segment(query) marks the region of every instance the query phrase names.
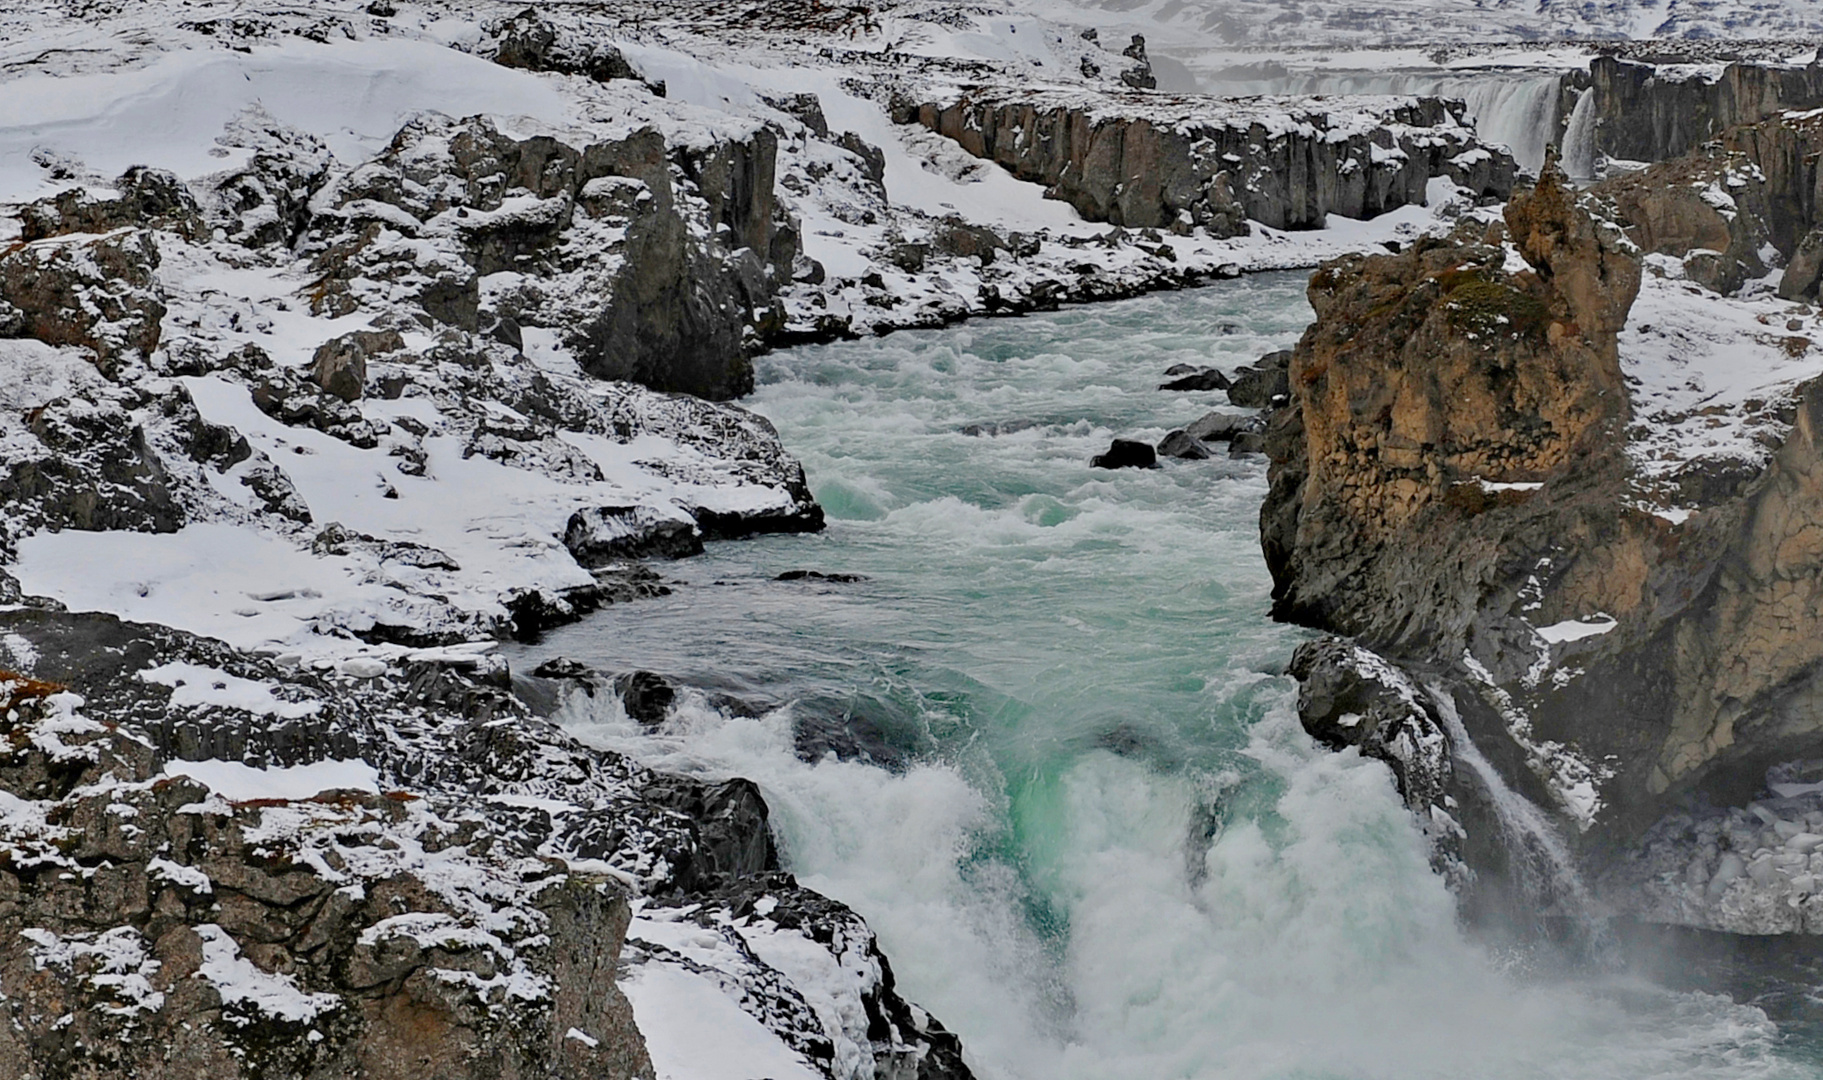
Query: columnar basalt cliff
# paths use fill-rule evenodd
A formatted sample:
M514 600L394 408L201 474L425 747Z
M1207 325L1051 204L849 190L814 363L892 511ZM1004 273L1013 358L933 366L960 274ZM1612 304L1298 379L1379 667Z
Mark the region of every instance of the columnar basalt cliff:
M1657 163L1686 153L1740 125L1758 123L1789 110L1807 110L1823 105L1823 65L1774 64L1748 61L1730 62L1717 74L1711 66L1656 65L1600 55L1590 65L1591 92L1594 96L1595 151L1613 158Z
M1320 228L1329 213L1362 219L1425 201L1430 180L1443 176L1481 196L1504 198L1513 185L1515 164L1504 151L1483 147L1461 118L1460 104L1433 98L1334 100L1316 104L1298 100L1188 98L1139 92L1091 94L1079 90L1023 92L973 86L951 97L899 107L898 120L914 121L959 143L971 155L998 163L1021 178L1046 185L1050 196L1070 203L1088 220L1187 232L1199 226L1216 236L1246 235L1248 218L1276 229Z

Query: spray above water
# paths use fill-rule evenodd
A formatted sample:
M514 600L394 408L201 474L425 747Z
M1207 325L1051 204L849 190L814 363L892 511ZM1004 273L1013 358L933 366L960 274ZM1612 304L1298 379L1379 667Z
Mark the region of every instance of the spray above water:
M1763 1014L1713 997L1515 975L1459 930L1455 910L1382 763L1316 749L1296 721L1294 687L1278 673L1303 634L1268 621L1269 585L1256 537L1265 463L1221 458L1112 473L1085 464L1115 436L1156 439L1222 403L1221 395L1159 393L1159 373L1177 361L1233 367L1293 341L1309 319L1300 275L1274 275L1168 296L763 357L754 406L777 424L834 519L827 534L726 544L666 571L696 585L556 632L539 648L619 670L640 666L771 704L743 717L692 696L655 733L629 721L611 698L573 700L563 722L582 735L667 769L755 779L766 795L786 864L805 884L851 904L876 928L904 991L961 1035L975 1069L990 1080L1255 1078L1780 1078L1813 1075L1789 1059ZM794 568L860 574L864 582L773 581ZM806 762L800 735L809 728L837 752ZM1008 422L1006 434L963 434L968 426Z

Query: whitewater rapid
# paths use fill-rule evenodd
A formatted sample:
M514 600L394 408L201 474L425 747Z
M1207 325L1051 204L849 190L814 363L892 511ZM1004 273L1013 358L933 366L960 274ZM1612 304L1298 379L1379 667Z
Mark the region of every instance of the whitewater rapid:
M851 904L875 927L904 992L960 1034L978 1074L993 1080L1556 1078L1800 1078L1817 1071L1757 1009L1635 982L1545 976L1468 938L1382 763L1316 749L1295 721L1295 686L1279 672L1304 633L1272 623L1256 524L1267 469L1262 459L1167 462L1157 471L1098 472L1085 463L1114 436L1154 439L1223 403L1223 395L1158 392L1163 370L1177 361L1235 366L1292 343L1310 318L1300 274L1258 276L1180 294L777 353L759 361L761 387L748 404L778 425L832 519L827 533L714 545L705 557L663 566L674 595L610 608L515 658L515 668L561 653L612 671L645 667L760 704L754 718L691 697L656 734L640 730L609 700L577 699L561 718L576 733L665 769L754 779L764 791L786 865L804 884ZM844 751L809 764L796 751L803 730ZM774 581L790 569L864 575L856 582ZM961 429L990 422L1018 431L970 436Z

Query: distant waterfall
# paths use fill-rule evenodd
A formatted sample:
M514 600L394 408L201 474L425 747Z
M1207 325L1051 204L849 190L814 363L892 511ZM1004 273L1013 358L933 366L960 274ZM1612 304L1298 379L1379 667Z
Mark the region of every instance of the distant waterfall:
M1595 96L1593 88L1582 92L1572 112L1564 137L1562 158L1566 173L1572 178L1587 180L1595 178Z
M1444 81L1437 92L1449 97L1460 97L1465 101L1467 114L1483 141L1507 146L1522 169L1535 175L1542 166L1546 149L1554 140L1558 124L1559 76L1552 75L1513 78L1489 77Z
M1558 130L1559 74L1515 73L1445 74L1417 72L1335 72L1331 73L1289 73L1281 77L1233 82L1207 81L1213 93L1294 95L1403 94L1452 98L1465 102L1467 116L1484 142L1506 146L1522 169L1534 174L1541 168L1546 148L1553 143Z

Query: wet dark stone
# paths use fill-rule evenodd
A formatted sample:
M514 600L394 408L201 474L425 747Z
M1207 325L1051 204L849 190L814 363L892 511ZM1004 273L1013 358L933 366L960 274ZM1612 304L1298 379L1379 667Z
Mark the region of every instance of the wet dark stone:
M578 679L588 677L593 670L579 661L566 657L556 657L542 663L533 670L533 675L541 678L554 679Z
M1230 457L1236 457L1252 454L1265 454L1265 435L1260 432L1243 432L1235 435L1230 444Z
M811 580L838 583L853 583L869 580L865 575L846 573L828 573L810 570L792 570L780 573L774 580L782 582Z
M1243 433L1258 432L1264 430L1260 416L1217 412L1209 412L1183 429L1192 437L1204 441L1228 442Z
M1188 434L1185 430L1179 429L1168 433L1158 445L1157 452L1159 456L1193 460L1206 459L1213 456L1202 441Z
M793 706L794 724L794 752L799 759L812 764L832 755L839 760L865 763L897 771L908 763L913 751L897 743L888 727L875 717L852 709L821 709L814 703L801 702Z
M665 677L649 671L636 671L616 678L615 685L622 696L624 707L629 717L646 726L656 726L664 721L676 698L676 687Z
M1158 389L1168 391L1215 391L1228 390L1231 384L1230 380L1217 369L1210 367L1204 367L1160 385ZM1174 368L1165 373L1169 376L1178 368Z
M1091 459L1091 467L1107 469L1132 468L1157 468L1157 453L1150 444L1133 440L1115 439L1108 451Z
M961 434L973 437L990 437L1014 433L1040 426L1041 421L1020 419L1021 420L995 421L968 424L959 429Z
M1275 404L1275 399L1287 397L1290 393L1288 367L1292 354L1288 349L1263 356L1254 366L1241 368L1228 388L1229 400L1233 405L1250 408L1269 408Z

